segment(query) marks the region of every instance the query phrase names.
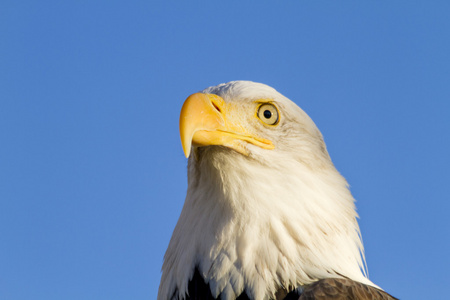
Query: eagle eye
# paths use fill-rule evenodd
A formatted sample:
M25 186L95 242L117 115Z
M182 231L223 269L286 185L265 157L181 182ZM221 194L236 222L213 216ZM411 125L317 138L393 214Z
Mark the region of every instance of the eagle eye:
M263 121L265 123L269 125L276 125L278 122L279 116L277 108L272 104L267 103L259 106L257 114L259 119Z

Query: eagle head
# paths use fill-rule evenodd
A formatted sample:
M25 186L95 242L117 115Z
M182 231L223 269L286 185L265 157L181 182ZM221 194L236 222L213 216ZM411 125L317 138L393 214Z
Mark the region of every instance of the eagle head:
M373 285L366 277L363 250L354 202L346 181L335 168L329 156L321 134L314 123L302 109L274 89L266 85L247 81L234 81L205 89L188 97L182 108L180 118L180 133L182 146L188 161L188 188L184 206L168 247L162 269L162 278L158 296L158 300L183 299L187 296L188 284L197 270L215 298L234 299L245 292L250 299L259 300L273 298L278 288L297 289L323 278L344 277L366 284Z

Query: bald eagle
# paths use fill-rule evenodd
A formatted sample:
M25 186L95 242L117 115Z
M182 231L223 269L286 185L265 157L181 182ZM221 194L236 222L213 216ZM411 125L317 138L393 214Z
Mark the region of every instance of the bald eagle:
M188 161L188 189L184 205L164 258L158 300L211 299L231 300L238 299L264 300L271 299L395 299L367 279L363 247L354 202L346 181L334 167L320 132L307 114L294 103L267 85L246 81L235 81L208 88L187 98L181 110L180 121L181 144Z

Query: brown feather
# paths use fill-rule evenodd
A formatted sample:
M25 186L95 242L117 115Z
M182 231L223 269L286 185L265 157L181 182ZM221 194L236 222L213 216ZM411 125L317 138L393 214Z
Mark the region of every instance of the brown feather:
M355 300L395 300L396 298L377 288L346 278L329 278L325 279L319 280L304 288L304 289L300 297L296 291L288 291L282 288L277 291L275 300ZM215 300L220 299L220 294L218 298L214 298L211 293L209 284L205 282L197 269L196 269L192 279L190 280L188 288L188 295L185 300ZM235 300L250 300L245 291Z
M396 298L377 288L367 285L345 278L329 278L320 280L306 287L298 300L323 300L327 299L334 300L394 300L398 298Z

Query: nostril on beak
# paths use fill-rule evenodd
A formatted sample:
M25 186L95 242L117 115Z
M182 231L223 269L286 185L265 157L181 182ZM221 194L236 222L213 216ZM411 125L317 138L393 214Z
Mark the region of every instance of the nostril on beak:
M216 110L220 113L221 113L221 110L219 106L213 101L212 100L212 104Z

